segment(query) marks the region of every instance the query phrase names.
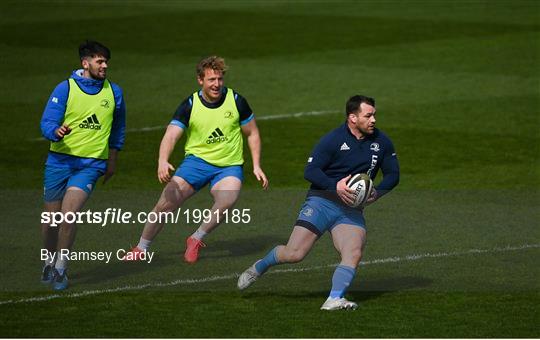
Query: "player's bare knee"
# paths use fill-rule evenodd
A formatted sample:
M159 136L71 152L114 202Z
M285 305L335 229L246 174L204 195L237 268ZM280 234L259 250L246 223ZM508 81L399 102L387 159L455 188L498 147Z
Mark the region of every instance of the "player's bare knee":
M292 263L296 263L302 261L304 257L304 254L300 253L294 253L291 255L290 262Z
M287 262L291 263L295 263L299 262L303 260L306 254L305 251L304 251L300 249L287 249L286 253L287 255Z
M49 223L49 224L44 223L44 224L41 225L42 231L48 233L52 234L57 233L58 233L59 226L58 225L54 226Z
M155 213L156 212L170 212L176 210L179 205L179 202L175 200L171 200L166 197L161 197L154 208Z
M229 201L225 202L220 202L218 205L216 202L216 208L221 212L225 212L225 210L229 210L229 209L233 208L236 201Z
M342 254L342 257L348 261L349 262L357 265L360 261L362 257L362 252L360 246L359 248L355 248L349 251L348 250L346 254Z
M231 209L235 204L238 198L238 196L234 195L215 195L214 198L214 208L221 210L219 211L224 210Z
M188 188L183 187L177 183L171 181L165 188L159 200L163 204L165 202L173 206L171 210L175 210L179 206L186 200L189 198L192 193Z
M73 223L62 222L58 227L58 233L62 234L63 233L70 233L74 231L76 227L76 225L77 224Z

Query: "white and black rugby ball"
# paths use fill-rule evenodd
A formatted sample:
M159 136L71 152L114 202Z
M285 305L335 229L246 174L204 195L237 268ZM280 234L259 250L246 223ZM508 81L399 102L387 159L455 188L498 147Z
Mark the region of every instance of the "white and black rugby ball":
M373 189L373 182L369 176L369 175L363 173L359 174L354 174L346 183L349 188L355 190L354 197L354 203L349 205L352 207L357 207L364 206L371 194Z

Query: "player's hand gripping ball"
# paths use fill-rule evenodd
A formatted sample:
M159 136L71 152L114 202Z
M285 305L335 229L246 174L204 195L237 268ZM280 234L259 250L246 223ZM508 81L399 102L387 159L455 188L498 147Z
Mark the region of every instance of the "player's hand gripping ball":
M354 203L349 205L352 207L363 207L370 196L372 192L373 188L373 182L369 176L364 173L356 174L351 177L346 184L350 189L355 190L354 197Z

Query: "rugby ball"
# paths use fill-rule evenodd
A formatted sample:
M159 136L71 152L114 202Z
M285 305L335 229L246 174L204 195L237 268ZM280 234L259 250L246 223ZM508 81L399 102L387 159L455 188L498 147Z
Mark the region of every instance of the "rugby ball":
M349 206L353 207L359 207L364 205L371 194L373 189L373 183L370 177L364 173L356 174L351 177L346 183L349 188L355 190L354 199L354 203Z

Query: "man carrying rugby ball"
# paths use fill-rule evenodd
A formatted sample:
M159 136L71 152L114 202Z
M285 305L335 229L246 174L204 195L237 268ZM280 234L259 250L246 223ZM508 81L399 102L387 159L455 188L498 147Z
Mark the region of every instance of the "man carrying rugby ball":
M370 204L395 187L399 181L399 165L392 142L384 133L375 128L375 99L358 95L350 98L346 104L346 122L323 137L315 147L308 161L304 175L311 185L287 244L276 246L263 258L259 260L240 275L237 287L242 290L248 287L272 266L285 263L297 263L305 257L319 237L326 231L330 231L335 248L340 252L341 260L334 273L329 297L320 308L324 310L355 309L357 304L343 298L355 275L357 267L361 259L366 238L366 230L362 205L354 209L355 191L348 187L347 183L352 174L366 173L374 180L380 168L383 174L383 179L370 194L366 204Z

